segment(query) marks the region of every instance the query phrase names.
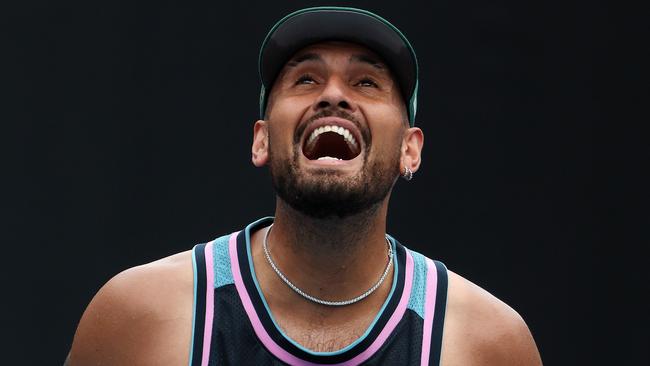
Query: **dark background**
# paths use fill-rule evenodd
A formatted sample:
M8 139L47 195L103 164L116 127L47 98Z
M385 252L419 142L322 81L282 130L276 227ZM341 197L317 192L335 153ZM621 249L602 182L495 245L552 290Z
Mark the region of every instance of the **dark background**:
M398 182L391 203L388 230L408 246L445 262L449 268L473 281L515 308L527 320L546 365L608 364L618 359L611 347L625 341L627 364L632 364L639 347L647 347L647 336L622 341L608 318L611 295L603 290L610 262L603 249L617 232L610 224L620 219L614 205L620 197L601 193L614 182L600 171L610 156L597 146L616 135L601 124L611 112L609 88L619 77L632 79L630 69L611 70L613 59L607 48L620 42L612 23L616 15L602 2L457 1L440 0L433 2L382 1L334 2L293 1L271 2L163 1L155 2L31 1L3 7L2 17L3 97L4 164L3 232L4 252L2 285L6 295L2 329L10 338L8 357L16 364L61 364L84 308L101 285L121 270L191 248L193 244L228 233L273 212L274 196L266 169L255 169L249 161L253 122L257 119L259 83L257 73L258 48L271 24L290 11L309 5L352 5L378 12L405 32L418 53L421 73L417 125L426 132L423 165L411 183ZM647 213L638 222L647 225Z

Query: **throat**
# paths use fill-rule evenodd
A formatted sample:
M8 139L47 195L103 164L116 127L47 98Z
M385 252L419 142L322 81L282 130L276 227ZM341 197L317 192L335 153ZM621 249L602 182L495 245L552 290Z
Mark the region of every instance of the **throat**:
M293 301L308 302L321 307L347 307L366 302L371 298L382 297L381 292L392 284L393 257L385 236L383 216L373 216L374 221L355 221L352 226L345 220L316 220L308 218L294 222L295 217L287 217L285 210L276 210L278 214L272 228L265 228L257 232L256 247L259 254L259 267L264 268L274 286L287 296L286 300Z
M381 220L381 215L376 209L343 218L336 217L320 218L314 218L303 214L295 210L281 200L277 200L276 217L274 227L285 246L289 248L292 254L302 257L305 261L318 267L332 268L332 264L337 264L337 267L349 267L358 258L368 253L368 245L372 242L374 237L383 237L385 230L385 221Z

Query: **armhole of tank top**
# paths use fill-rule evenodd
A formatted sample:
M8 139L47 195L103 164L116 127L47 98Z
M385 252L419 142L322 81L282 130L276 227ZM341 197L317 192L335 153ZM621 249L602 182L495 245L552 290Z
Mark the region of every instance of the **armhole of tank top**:
M430 358L429 365L434 366L439 366L441 360L442 344L445 316L447 303L448 281L448 275L446 266L440 261L433 260L434 268L429 269L436 269L437 277L436 296L434 309L434 315L431 334L430 352Z
M206 299L205 295L207 288L207 284L205 259L205 248L206 244L197 244L192 251L192 258L194 282L193 301L192 332L189 352L189 358L188 362L189 366L200 366L202 361L203 344L206 307Z

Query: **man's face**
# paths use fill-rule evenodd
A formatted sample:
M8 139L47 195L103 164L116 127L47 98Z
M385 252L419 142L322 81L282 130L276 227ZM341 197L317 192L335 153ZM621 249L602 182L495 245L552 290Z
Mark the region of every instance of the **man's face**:
M400 171L399 164L403 134L408 124L404 104L399 89L388 68L377 55L363 47L348 43L328 42L307 47L296 54L284 67L272 88L267 113L269 140L269 163L274 186L280 198L302 213L319 218L334 216L343 217L376 208L388 195Z

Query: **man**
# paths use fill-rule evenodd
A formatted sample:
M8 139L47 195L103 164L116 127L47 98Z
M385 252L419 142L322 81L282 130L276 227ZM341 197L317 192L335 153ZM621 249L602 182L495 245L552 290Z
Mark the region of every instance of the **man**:
M122 272L108 282L95 296L81 319L67 362L71 365L265 365L269 364L472 365L540 365L540 357L528 328L516 312L490 294L432 260L410 250L385 233L387 210L391 189L400 175L409 181L419 168L424 133L414 125L417 88L417 63L413 49L399 30L375 14L351 8L322 7L300 10L280 20L267 35L260 53L260 73L263 85L260 101L262 119L255 122L251 162L258 167L269 166L277 196L275 217L258 220L241 230L185 252Z

